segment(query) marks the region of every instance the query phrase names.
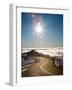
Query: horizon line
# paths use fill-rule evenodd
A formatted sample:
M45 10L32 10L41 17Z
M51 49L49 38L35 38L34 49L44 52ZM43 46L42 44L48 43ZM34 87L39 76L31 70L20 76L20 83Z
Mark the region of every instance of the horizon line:
M62 47L49 47L47 48L20 48L23 49L43 49L54 48L64 48Z

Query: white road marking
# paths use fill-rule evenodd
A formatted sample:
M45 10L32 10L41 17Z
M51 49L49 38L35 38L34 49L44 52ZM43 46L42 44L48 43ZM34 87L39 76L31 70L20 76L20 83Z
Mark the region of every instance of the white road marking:
M43 65L40 65L40 69L46 73L52 75L54 74L50 72L43 68Z

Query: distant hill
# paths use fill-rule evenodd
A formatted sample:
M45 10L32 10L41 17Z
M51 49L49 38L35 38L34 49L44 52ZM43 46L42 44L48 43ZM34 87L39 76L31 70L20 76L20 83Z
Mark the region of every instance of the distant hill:
M34 50L31 50L31 51L24 53L22 53L22 56L26 56L24 55L31 56L40 56L47 57L51 57L49 55L45 55Z

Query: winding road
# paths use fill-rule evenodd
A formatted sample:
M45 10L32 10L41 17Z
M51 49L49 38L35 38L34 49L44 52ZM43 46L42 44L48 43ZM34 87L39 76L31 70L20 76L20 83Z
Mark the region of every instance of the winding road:
M43 57L38 57L38 59L39 61L35 63L34 62L31 66L30 64L28 68L27 66L27 70L22 70L22 77L25 76L44 76L53 75L53 73L49 72L45 69L44 70L44 66L48 63L49 60L47 58Z

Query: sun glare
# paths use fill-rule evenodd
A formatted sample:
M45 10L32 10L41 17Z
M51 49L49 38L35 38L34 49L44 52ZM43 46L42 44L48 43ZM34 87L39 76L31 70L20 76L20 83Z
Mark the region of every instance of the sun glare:
M40 23L38 23L38 25L36 27L36 32L37 34L41 34L42 32L42 27Z

